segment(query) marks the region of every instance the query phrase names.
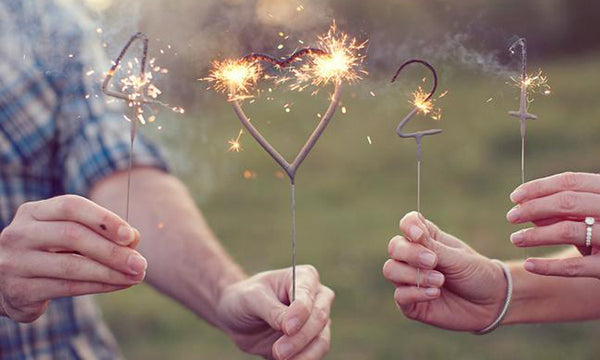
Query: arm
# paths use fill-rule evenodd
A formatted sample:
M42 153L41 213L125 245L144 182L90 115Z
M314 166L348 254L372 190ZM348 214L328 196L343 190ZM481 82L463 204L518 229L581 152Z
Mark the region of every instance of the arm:
M206 223L183 184L175 178L157 170L147 168L134 170L132 177L134 186L131 193L130 208L130 223L135 225L143 236L138 249L148 259L147 282L162 292L172 297L215 326L220 326L215 310L224 288L248 277L224 250ZM90 196L93 201L122 215L124 211L127 183L127 175L123 172L103 179L92 190Z
M391 259L386 262L383 270L384 276L396 285L395 300L407 317L446 329L464 331L477 331L483 329L493 322L500 312L506 297L507 286L502 269L458 239L442 231L417 213L410 213L402 219L400 228L405 235L392 238L388 249ZM514 282L513 301L503 324L582 320L600 317L600 282L596 279L585 278L573 279L540 275L525 270L522 261L512 261L510 265ZM416 286L418 276L417 267L421 274L420 288ZM422 261L428 258L422 254L429 254L432 261ZM571 252L564 252L559 256L570 256ZM434 279L441 276L439 281Z
M512 305L503 324L530 323L537 323L588 320L600 318L600 280L592 278L572 278L537 275L526 270L523 266L523 261L514 261L509 264L514 281L514 288ZM571 258L580 256L576 249L570 249L549 257L556 258Z
M174 177L158 170L147 168L136 168L132 174L134 186L130 203L131 223L136 224L142 235L140 250L148 260L148 282L162 292L174 298L200 316L227 333L243 350L270 358L287 359L297 356L309 359L320 359L329 349L329 312L334 292L320 284L318 273L311 266L298 267L298 285L296 301L290 305L291 270L271 271L248 277L224 250L204 220L184 185ZM119 209L123 209L128 175L122 172L110 176L95 185L91 193L91 198L100 204L119 213Z

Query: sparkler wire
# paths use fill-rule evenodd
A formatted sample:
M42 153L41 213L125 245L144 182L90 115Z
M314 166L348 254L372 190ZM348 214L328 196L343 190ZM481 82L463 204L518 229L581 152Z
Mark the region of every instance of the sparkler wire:
M292 301L295 301L296 277L296 213L295 190L295 176L298 169L311 151L321 136L338 108L341 92L341 81L335 82L335 89L330 101L329 107L314 130L305 143L291 164L279 153L275 147L271 145L256 127L252 123L245 113L239 101L234 99L231 102L235 112L242 124L261 146L276 162L286 173L290 179L292 202L291 204L292 210Z
M144 103L161 103L157 101L145 99L142 94L127 94L109 89L109 85L113 77L123 58L132 44L138 40L142 42L143 50L140 67L140 79L145 79L146 73L146 65L148 53L148 44L149 40L145 34L138 32L131 37L114 61L103 82L102 90L106 95L128 101L138 109ZM125 221L129 221L130 196L131 190L131 182L133 159L133 147L137 131L137 119L131 119L130 145L128 171ZM136 95L140 97L139 99L135 97Z
M415 105L415 108L401 121L396 130L399 137L404 138L414 138L417 145L417 210L420 214L421 208L420 199L421 201L421 175L422 153L422 137L435 135L441 133L442 129L433 129L410 133L403 133L404 128L417 113L419 111L419 107ZM438 79L437 72L431 64L423 60L417 59L413 59L405 62L401 65L392 78L390 82L394 83L405 68L407 66L414 63L422 64L431 71L433 79L433 85L427 97L423 100L424 102L429 101L436 91L438 86Z
M528 103L527 98L527 86L528 88L527 79L527 46L525 38L519 38L509 48L509 50L513 54L518 46L521 50L521 71L520 94L520 105L518 111L510 111L509 115L520 119L521 145L521 183L525 183L525 147L526 125L526 120L536 120L538 116L529 113L527 107Z

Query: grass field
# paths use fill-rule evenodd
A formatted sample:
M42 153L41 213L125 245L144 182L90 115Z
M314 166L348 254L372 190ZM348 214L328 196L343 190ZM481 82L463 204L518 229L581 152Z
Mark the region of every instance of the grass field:
M410 109L406 99L415 82L405 81L392 87L385 81L370 81L345 88L343 97L348 114L337 114L313 153L300 170L297 178L299 261L316 265L324 281L338 293L333 312L333 345L328 359L360 360L423 359L595 359L600 351L600 344L595 341L600 330L598 323L506 327L484 337L442 331L406 320L396 308L392 299L393 287L380 276L388 241L397 231L398 220L415 206L415 181L414 142L397 138L393 128ZM468 73L457 67L441 68L442 88L450 91L439 103L445 112L441 123L422 120L415 127L441 126L445 133L425 140L422 207L425 215L487 256L507 259L551 251L547 249L532 251L514 249L507 237L516 229L505 221L505 214L511 206L507 196L520 181L520 145L518 120L507 116L506 111L518 109L517 90L506 84L506 80L492 75ZM277 167L250 137L243 137L243 153L227 153L227 140L237 135L240 125L223 97L206 93L199 83L197 104L185 118L164 119L162 133L148 127L144 131L164 144L173 159L174 171L185 180L218 236L233 256L250 272L289 266L290 252L289 182L276 176ZM595 58L591 56L585 59L557 61L544 65L554 91L551 97L538 96L530 109L541 120L529 124L527 158L527 179L569 170L598 172L600 124L600 75ZM200 322L195 316L148 287L140 286L131 290L99 297L106 318L129 359L248 359L224 335ZM268 104L247 106L256 124L291 157L317 120L315 107L325 107L325 100L284 93ZM241 176L246 168L256 172L256 178L248 181ZM285 114L281 104L291 102L293 111Z

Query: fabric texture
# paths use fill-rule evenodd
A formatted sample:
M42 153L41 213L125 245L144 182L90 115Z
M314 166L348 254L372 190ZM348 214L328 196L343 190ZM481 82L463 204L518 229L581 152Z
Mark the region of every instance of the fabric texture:
M95 27L78 1L54 0L0 0L0 120L0 230L9 224L19 206L23 203L65 194L87 195L93 184L110 174L128 167L130 142L129 125L123 118L123 109L117 101L109 101L101 94L99 77L110 65L110 61L105 58ZM42 317L30 324L20 324L0 316L0 360L56 359L117 359L121 357L113 337L105 326L91 296L53 300ZM157 148L140 135L135 143L133 161L134 166L149 166L167 170L167 165ZM88 76L93 69L97 76Z

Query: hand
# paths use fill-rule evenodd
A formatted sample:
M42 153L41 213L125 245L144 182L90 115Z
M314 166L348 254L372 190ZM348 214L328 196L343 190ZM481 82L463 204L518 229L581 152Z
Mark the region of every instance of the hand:
M500 313L506 296L507 284L501 267L482 256L460 240L443 232L416 212L411 212L400 221L400 229L406 236L396 236L389 242L388 251L391 258L383 265L383 275L396 286L394 297L397 304L407 317L435 326L451 330L476 331L483 329L492 323ZM420 286L417 287L417 269L420 269Z
M511 242L520 247L526 247L556 245L575 245L584 257L577 257L557 259L530 258L524 264L525 269L535 274L574 277L591 277L600 278L600 228L597 224L593 225L591 249L585 246L586 232L586 226L583 219L589 216L600 220L600 175L585 173L572 173L568 172L529 182L518 187L511 195L511 200L517 204L507 215L507 219L512 223L517 224L532 222L536 226L511 234Z
M65 195L42 201L26 203L19 208L12 222L0 234L0 314L19 322L30 322L42 315L51 299L87 294L108 292L126 288L143 281L147 264L143 257L129 246L135 246L139 240L139 233L116 215L86 199L70 195Z
M330 310L334 297L334 292L320 283L317 270L311 266L297 266L296 300L290 305L292 282L292 269L285 269L260 273L248 279L229 286L224 291L218 306L218 312L222 327L243 351L262 356L268 359L287 360L313 360L320 359L329 351L330 341Z

